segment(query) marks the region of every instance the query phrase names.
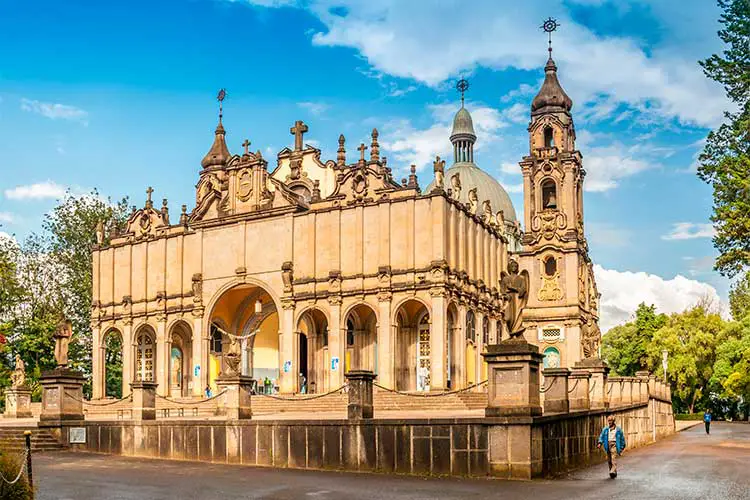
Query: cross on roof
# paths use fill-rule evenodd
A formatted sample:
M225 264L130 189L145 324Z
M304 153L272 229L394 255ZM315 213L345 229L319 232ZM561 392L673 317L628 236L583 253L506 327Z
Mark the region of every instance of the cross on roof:
M360 153L361 157L360 156L360 161L363 162L365 161L365 151L369 148L363 143L361 143L359 147L356 149L361 152Z
M301 120L297 120L295 123L295 126L290 129L290 133L295 136L295 151L301 151L303 146L303 134L309 130L307 125Z
M152 194L154 192L153 188L150 186L149 186L146 191L147 195L147 201L151 202Z
M249 155L249 147L251 143L248 139L244 139L246 140L242 143L242 145L244 148L244 153L245 155Z

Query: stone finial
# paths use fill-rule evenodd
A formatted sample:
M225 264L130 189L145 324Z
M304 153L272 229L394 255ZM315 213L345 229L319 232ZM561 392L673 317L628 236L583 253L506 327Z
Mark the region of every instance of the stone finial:
M375 162L379 161L379 149L378 138L379 134L376 128L373 128L371 136L372 140L370 150L370 158L371 162Z
M317 178L314 182L311 199L311 201L316 202L321 200L320 182Z
M359 147L357 148L360 153L360 158L359 163L364 165L365 161L365 153L368 148L364 143L361 143Z
M435 187L438 188L443 189L445 168L445 161L441 160L440 156L436 156L433 166L435 182Z
M408 186L406 178L402 178L401 183L402 187L406 188Z
M408 187L411 188L415 189L419 189L418 181L416 173L416 165L412 164L410 168L410 172L408 180Z
M345 135L341 134L338 140L337 163L337 167L344 167L346 164Z
M145 205L147 209L153 208L152 193L154 192L153 187L149 186L146 191L147 195L147 199Z
M169 225L168 201L165 197L162 202L162 206L161 211L162 219L165 225Z
M181 225L187 228L188 222L187 205L183 204L181 207L180 224Z
M242 147L244 148L244 155L242 156L249 156L249 147L251 144L251 143L248 139L244 139L246 140L242 143Z

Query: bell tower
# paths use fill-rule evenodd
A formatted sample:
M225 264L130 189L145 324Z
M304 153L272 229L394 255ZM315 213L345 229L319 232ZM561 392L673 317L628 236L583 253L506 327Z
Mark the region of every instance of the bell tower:
M598 329L598 296L583 226L583 184L585 173L582 163L582 155L575 147L575 129L571 113L572 101L560 84L557 74L557 66L552 57L551 34L557 27L557 22L550 18L542 27L550 36L549 57L544 68L545 80L531 105L531 120L528 128L530 152L520 161L524 182L524 224L523 249L520 255L520 266L528 271L530 278L529 300L524 313L527 341L538 344L545 356L545 367L570 366L586 357L598 357L599 334Z

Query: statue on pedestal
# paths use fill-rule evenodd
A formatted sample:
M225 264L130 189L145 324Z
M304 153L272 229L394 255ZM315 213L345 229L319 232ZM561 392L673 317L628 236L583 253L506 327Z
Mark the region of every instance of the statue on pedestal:
M68 364L68 348L70 340L73 334L72 327L72 323L68 320L63 320L58 325L54 334L55 342L55 349L54 353L58 368L66 368Z
M13 389L16 389L25 387L25 364L18 353L15 358L15 366L14 370L11 375L11 385Z
M593 316L589 315L581 327L581 341L583 350L584 358L593 358L598 356L599 347L601 340L601 332L599 327L594 320Z
M502 277L500 283L500 288L505 300L504 320L511 339L524 339L523 334L525 330L523 326L522 312L528 302L529 276L527 271L523 271L519 273L518 263L511 259L508 264L508 273L502 273Z
M236 376L241 374L240 364L241 360L240 343L238 338L234 336L229 336L230 340L228 348L228 352L223 355L228 368L227 375L232 376Z

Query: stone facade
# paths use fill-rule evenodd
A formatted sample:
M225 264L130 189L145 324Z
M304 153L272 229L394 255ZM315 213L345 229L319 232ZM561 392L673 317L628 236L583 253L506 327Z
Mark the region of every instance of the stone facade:
M134 209L123 232L106 237L101 230L93 256L93 398L105 397L105 355L109 339L115 335L123 341L123 395L130 393L130 382L155 381L159 397L203 397L207 388L216 393L218 377L232 370L227 361L241 359L240 374L262 382L270 378L281 393L323 393L343 386L347 370L374 370L379 384L401 391L440 391L471 386L487 379L487 366L480 357L486 346L507 337L503 324L504 297L497 287L514 252L532 280L525 317L528 341L541 345L546 367L571 366L580 359L598 354L597 293L582 227L582 169L569 110L549 106L534 109L530 129L531 155L521 162L525 180L524 208L526 233L522 234L509 198L501 186L473 163L474 132L470 114L462 105L454 122L454 164L446 179L444 161L436 158L431 186L423 192L413 166L409 177L398 183L381 152L376 129L369 145L360 144L353 162L347 158L345 137L340 136L336 160L322 161L320 150L303 143L308 126L299 121L290 129L295 145L278 153L273 170L259 151L252 152L246 139L242 154L230 154L220 114L212 146L201 163L193 210L183 205L179 219L170 216L167 200L155 208L150 187L143 208ZM550 205L548 183L552 182L560 204Z

